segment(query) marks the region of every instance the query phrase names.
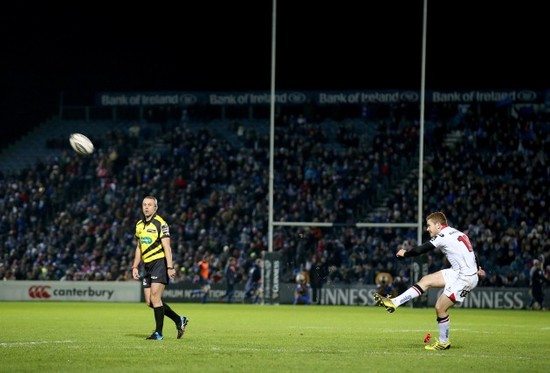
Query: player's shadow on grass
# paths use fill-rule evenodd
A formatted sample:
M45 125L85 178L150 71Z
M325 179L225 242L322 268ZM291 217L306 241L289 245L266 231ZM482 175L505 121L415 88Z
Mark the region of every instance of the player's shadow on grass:
M149 335L144 334L140 334L134 333L136 334L126 334L127 337L134 337L136 338L145 340L148 336Z

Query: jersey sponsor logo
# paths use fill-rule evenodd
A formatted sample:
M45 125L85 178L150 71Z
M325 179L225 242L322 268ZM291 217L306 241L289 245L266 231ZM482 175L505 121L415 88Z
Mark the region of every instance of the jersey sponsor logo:
M147 245L151 244L153 242L151 238L149 237L142 237L141 239L141 243Z
M39 286L31 286L28 291L29 296L34 299L47 299L51 297L51 295L49 292L50 286L43 286L37 285Z
M148 233L153 233L153 234L157 232L156 229L150 229L150 228L145 231Z

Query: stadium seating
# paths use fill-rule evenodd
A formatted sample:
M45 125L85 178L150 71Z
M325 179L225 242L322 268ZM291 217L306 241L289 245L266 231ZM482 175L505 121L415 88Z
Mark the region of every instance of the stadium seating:
M140 201L144 194L155 193L159 199L162 213L172 225L174 254L180 269L177 281L192 281L194 264L206 249L214 254L213 272L221 273L228 255L223 246L229 246L231 254L238 257L239 279L245 282L247 265L251 256L266 249L269 122L262 120L217 120L209 122L165 123L163 129L155 123L141 123L102 121L91 122L52 120L42 125L22 140L0 153L0 205L5 211L0 235L5 243L0 256L0 278L12 279L95 280L126 280L133 253L132 227L139 216ZM417 156L417 122L405 120L397 123L387 120L366 121L358 118L338 121L326 119L311 124L301 117L277 118L274 205L274 220L346 223L361 222L416 222ZM446 211L454 225L468 231L488 270L499 275L487 283L511 285L513 281L505 278L511 270L523 272L528 268L527 259L538 252L549 256L547 201L549 169L544 155L549 143L548 123L536 122L534 131L540 141L527 144L525 149L503 147L496 134L487 139L477 131L475 123L486 118L467 118L462 122L427 123L425 164L425 213L437 209ZM342 227L306 229L302 239L296 239L299 228L276 228L275 248L284 255L284 276L291 278L296 269L311 268L313 257L323 257L330 272L329 281L373 283L376 272L387 271L406 278L407 266L395 260L393 253L404 239L416 240L416 231L409 229L353 229ZM66 140L71 132L85 132L100 146L91 157L80 157L70 151ZM106 175L99 178L96 172L101 164L107 169ZM431 265L435 270L446 264L436 258ZM501 192L498 198L487 198L487 190ZM506 165L501 173L494 172L502 163ZM526 161L527 157L534 157L533 165ZM472 146L477 150L475 157L470 150ZM488 119L488 127L496 126ZM439 137L442 130L449 135Z

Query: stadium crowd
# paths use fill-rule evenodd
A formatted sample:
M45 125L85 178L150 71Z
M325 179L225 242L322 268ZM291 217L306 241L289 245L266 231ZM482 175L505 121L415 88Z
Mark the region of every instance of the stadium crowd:
M96 153L84 158L68 150L56 160L39 162L33 168L0 176L1 239L0 276L3 280L74 280L131 281L130 268L135 247L133 234L143 196L153 194L160 200L159 212L170 222L177 282L199 283L198 262L209 253L211 282L224 281L224 269L230 256L236 258L235 282L245 284L249 268L268 246L269 135L236 125L227 127L238 135L238 144L216 134L206 126L192 130L182 121L164 123L161 131L134 125L126 133L111 131L96 143ZM396 248L417 241L415 228L355 228L353 222L416 222L417 196L418 122L411 113L398 108L373 124L377 131L369 137L350 122L340 121L334 142L330 132L315 119L292 115L278 118L275 135L274 221L335 222L335 227L274 227L273 249L283 257L283 279L293 281L296 272L309 271L314 290L329 282L375 284L379 273L389 273L397 283L409 282L409 262L395 260ZM468 110L462 113L441 110L430 112L425 137L424 212L444 211L455 226L468 233L488 274L481 286L528 286L532 259L540 255L550 260L550 221L548 205L550 121L534 113L518 117ZM445 142L447 133L458 130L463 137L451 146ZM430 272L447 264L429 257ZM48 139L50 145L67 147L63 141ZM371 213L382 204L381 212Z

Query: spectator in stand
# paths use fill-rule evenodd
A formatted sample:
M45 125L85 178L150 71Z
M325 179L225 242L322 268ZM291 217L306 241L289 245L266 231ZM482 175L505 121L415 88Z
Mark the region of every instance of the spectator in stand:
M236 271L236 261L235 257L231 256L228 260L224 270L224 274L226 282L226 294L221 297L222 299L226 298L228 303L233 303L233 299L235 291Z
M390 273L386 272L380 272L376 277L376 293L382 296L392 297L396 295L395 289L393 285L393 277Z
M397 294L403 293L405 291L410 287L408 283L407 282L406 283L404 278L400 276L396 276L393 281L394 292Z
M547 276L544 272L543 267L543 262L539 259L543 259L544 257L533 260L533 266L530 272L530 290L531 298L527 306L528 309L533 310L546 310L546 307L544 303L544 285L550 283L550 281Z
M197 270L198 282L200 288L193 291L193 294L201 296L201 303L207 303L208 301L210 289L210 253L207 252L203 254L202 259L197 262Z
M262 293L261 284L261 279L262 281L261 272L262 260L258 257L250 268L248 272L248 278L245 287L244 302L256 304L260 303L261 299L261 291Z
M300 271L296 276L295 280L296 282L294 294L294 300L293 305L307 305L311 304L310 292L311 288L309 278L309 274L305 271Z
M324 284L328 275L328 266L324 257L322 256L314 255L312 266L310 270L310 280L312 303L317 305L321 299L321 292Z

